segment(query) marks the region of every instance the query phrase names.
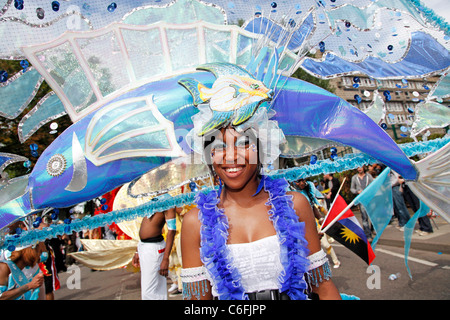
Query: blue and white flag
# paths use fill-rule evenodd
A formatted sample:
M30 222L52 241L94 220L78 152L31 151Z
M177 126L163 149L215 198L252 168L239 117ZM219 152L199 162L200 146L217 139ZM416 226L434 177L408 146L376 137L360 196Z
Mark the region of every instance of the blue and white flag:
M392 188L389 175L391 168L387 168L360 193L353 201L354 205L360 204L364 206L367 212L377 234L371 244L373 249L375 249L376 244L382 233L389 223L393 214L393 207Z

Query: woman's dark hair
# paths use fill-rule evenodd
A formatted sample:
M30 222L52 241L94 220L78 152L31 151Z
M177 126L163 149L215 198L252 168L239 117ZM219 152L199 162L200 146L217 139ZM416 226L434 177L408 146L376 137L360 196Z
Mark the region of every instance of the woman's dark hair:
M300 179L293 183L294 188L299 191L303 191L304 190L310 202L314 202L314 201L310 184L304 179ZM302 180L303 180L307 183L305 183L305 187L304 189L300 189L296 183Z

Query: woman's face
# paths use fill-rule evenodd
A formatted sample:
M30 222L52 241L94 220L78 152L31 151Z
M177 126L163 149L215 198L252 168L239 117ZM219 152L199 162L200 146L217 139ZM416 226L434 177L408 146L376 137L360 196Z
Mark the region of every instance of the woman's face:
M297 185L302 191L306 186L306 181L304 179L300 179L297 183Z
M242 189L249 181L257 176L258 160L258 155L256 138L252 135L250 130L241 134L230 128L225 128L219 131L210 145L211 158L214 170L227 187L233 189Z

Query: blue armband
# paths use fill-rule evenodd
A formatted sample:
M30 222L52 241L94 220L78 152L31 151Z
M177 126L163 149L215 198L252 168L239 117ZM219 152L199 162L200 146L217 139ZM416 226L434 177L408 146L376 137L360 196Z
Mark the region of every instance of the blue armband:
M174 218L172 219L170 219L166 220L167 226L169 231L170 230L176 230L176 219Z

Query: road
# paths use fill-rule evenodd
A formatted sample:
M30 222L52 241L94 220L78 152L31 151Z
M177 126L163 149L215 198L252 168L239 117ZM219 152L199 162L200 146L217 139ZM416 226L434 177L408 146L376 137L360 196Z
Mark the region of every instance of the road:
M450 300L450 255L427 251L411 250L408 259L408 263L412 276L412 280L409 276L405 264L403 248L379 245L375 249L376 257L372 265L373 269L369 269L366 263L355 256L352 252L340 245L334 245L335 249L342 267L332 270L333 280L341 293L352 294L364 300ZM396 280L389 280L389 276L393 274L399 275Z
M332 269L333 280L341 293L354 295L363 300L450 300L450 254L433 251L428 251L411 249L409 256L409 264L413 279L409 278L405 265L403 248L378 244L375 251L376 257L373 263L375 267L375 273L358 257L346 248L334 242L333 246L341 263L340 269ZM55 292L55 299L60 300L140 300L140 274L127 272L124 268L108 271L93 271L81 265L76 265L73 270L60 274L61 289ZM397 280L388 279L391 274L400 274ZM181 296L168 298L170 300L181 300Z

